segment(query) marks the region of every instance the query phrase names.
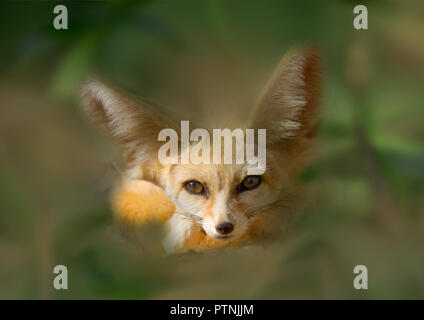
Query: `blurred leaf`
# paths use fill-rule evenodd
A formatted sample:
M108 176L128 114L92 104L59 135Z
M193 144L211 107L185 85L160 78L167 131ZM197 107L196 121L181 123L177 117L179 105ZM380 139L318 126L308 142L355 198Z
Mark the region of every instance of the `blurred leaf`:
M68 55L66 55L60 64L52 82L53 87L52 89L54 93L60 96L69 98L74 95L94 57L96 53L99 49L105 37L104 33L99 35L96 31L87 35L76 43Z

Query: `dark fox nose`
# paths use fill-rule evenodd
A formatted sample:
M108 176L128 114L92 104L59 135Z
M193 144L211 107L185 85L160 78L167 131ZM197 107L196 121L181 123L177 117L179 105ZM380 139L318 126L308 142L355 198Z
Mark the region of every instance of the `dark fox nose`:
M225 223L222 223L217 226L216 227L217 232L224 235L227 234L231 233L234 229L234 225L232 223L228 222L223 222Z

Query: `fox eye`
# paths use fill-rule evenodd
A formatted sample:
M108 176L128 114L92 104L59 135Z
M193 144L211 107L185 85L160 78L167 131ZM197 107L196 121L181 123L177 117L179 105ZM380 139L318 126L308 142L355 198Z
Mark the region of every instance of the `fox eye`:
M200 181L191 180L191 181L186 182L184 186L187 192L198 195L205 194L206 192L206 190L202 183L198 182Z
M261 184L261 180L262 181L260 176L252 175L245 177L244 179L238 187L238 192L246 191L247 190L251 190L256 188Z

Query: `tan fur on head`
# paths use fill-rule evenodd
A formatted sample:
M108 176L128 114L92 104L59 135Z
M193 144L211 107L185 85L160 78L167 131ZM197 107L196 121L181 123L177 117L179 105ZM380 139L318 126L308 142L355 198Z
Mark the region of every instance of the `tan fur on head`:
M277 68L253 114L250 129L267 129L267 167L257 188L245 191L236 191L247 174L245 164L159 164L157 157L159 148L158 135L162 129L171 128L179 132L178 126L153 110L144 102L98 80L89 80L83 85L82 98L87 112L95 122L103 126L110 135L122 145L128 166L126 174L132 178L145 180L141 182L126 179L118 185L114 194L114 207L118 217L128 223L141 223L155 219L168 221L168 234L164 243L165 250L172 252L181 251L189 248L200 250L212 247L219 247L240 242L262 238L280 229L285 207L289 206L287 201L292 187L291 179L300 167L314 135L317 119L320 96L319 57L314 49L288 52ZM185 189L185 183L192 180L199 181L207 191L204 195L192 194ZM217 233L217 225L229 221L235 226L227 240L217 240L223 237ZM255 212L262 213L258 218Z

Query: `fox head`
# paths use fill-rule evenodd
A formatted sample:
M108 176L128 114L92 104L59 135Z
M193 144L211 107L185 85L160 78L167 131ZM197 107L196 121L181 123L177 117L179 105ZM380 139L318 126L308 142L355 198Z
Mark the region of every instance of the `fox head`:
M127 168L127 175L134 179L146 180L161 187L176 206L176 214L180 214L200 224L206 234L216 239L232 239L242 236L260 213L277 206L293 177L303 165L306 153L309 149L313 140L316 126L320 93L319 57L315 50L308 49L289 52L281 61L252 114L249 129L266 129L266 168L262 175L248 175L249 163L220 164L208 163L163 163L158 160L158 153L164 142L158 141L159 133L164 129L173 129L180 133L179 125L155 111L145 102L103 82L96 80L89 80L84 84L82 92L83 103L87 112L94 121L102 126L122 147Z

